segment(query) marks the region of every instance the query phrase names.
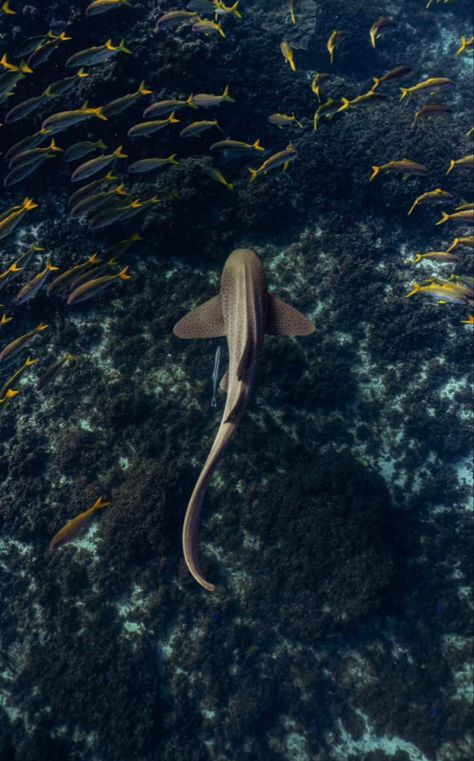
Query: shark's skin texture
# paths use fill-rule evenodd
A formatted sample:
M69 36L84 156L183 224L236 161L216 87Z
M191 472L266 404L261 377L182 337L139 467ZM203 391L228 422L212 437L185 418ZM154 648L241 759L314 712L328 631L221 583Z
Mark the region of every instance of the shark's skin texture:
M185 562L194 579L206 590L213 591L216 587L203 577L198 561L197 542L199 520L203 499L210 481L227 447L234 436L247 406L265 333L276 335L308 335L315 330L314 325L297 310L268 293L264 269L258 256L250 249L236 249L228 258L222 272L220 293L184 316L174 327L173 331L176 336L182 338L206 338L226 336L228 345L229 363L228 370L221 382L221 388L227 391L227 398L221 422L207 459L192 493L184 520L182 541Z

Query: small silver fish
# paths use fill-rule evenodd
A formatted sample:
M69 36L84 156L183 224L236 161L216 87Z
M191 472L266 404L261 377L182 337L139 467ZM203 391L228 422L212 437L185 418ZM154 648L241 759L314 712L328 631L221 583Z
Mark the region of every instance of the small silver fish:
M213 389L213 394L211 402L211 407L215 407L217 403L217 390L219 379L219 374L221 354L221 347L222 346L218 345L215 355L214 366L212 375Z

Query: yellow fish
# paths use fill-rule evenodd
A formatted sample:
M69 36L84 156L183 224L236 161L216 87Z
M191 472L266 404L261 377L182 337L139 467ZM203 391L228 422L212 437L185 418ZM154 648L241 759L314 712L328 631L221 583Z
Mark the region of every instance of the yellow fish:
M457 160L451 160L449 167L446 173L447 174L451 173L455 168L459 167L463 168L464 167L472 167L474 164L474 155L469 155Z
M447 200L453 198L452 194L442 190L440 187L435 189L424 193L417 197L408 212L408 215L411 215L417 206L421 203L428 201L434 201Z
M294 55L293 51L287 41L282 41L280 44L280 49L282 54L284 58L287 62L292 70L292 71L296 72L296 66L294 60Z
M417 254L415 260L411 263L416 264L425 259L434 261L445 262L454 262L458 260L456 256L446 251L439 252L435 251L432 251L425 254Z
M4 217L0 219L0 240L12 232L19 223L25 214L32 209L37 208L38 204L34 203L31 198L25 198L22 205L18 208L16 208Z
M324 73L319 73L319 72L314 75L311 86L312 91L316 96L320 103L320 87L322 83L328 79L331 75Z
M333 64L334 60L334 54L336 50L341 44L347 33L343 31L334 30L330 36L327 42L327 49L329 53L330 59L330 63Z
M468 236L460 238L456 237L453 242L447 250L448 253L456 249L458 246L472 248L474 247L474 236Z
M81 513L75 518L66 523L64 527L58 531L52 539L49 545L49 549L53 551L77 538L86 528L93 515L100 509L109 507L111 503L104 501L100 496L89 509Z
M371 43L373 48L375 48L377 39L381 38L388 30L392 29L395 25L393 21L390 17L385 16L381 16L372 26L369 34Z
M461 44L459 48L456 52L455 55L457 56L463 53L467 50L471 49L472 50L474 46L474 36L471 36L468 40L465 36L461 36Z
M460 322L463 324L474 325L474 315L469 315L467 319Z
M425 166L413 161L406 159L392 161L380 166L373 165L372 168L373 172L370 178L370 182L374 181L375 179L381 171L390 171L403 174L406 177L413 175L417 176L426 174L428 170Z
M474 223L474 210L471 206L471 208L466 209L456 212L452 214L448 214L444 212L441 212L442 215L441 219L436 222L436 225L439 225L451 220L461 222L467 222Z
M410 98L413 94L430 95L437 94L454 86L453 80L445 77L439 77L435 78L431 78L424 80L409 88L400 88L402 94L400 100L402 100L406 97Z

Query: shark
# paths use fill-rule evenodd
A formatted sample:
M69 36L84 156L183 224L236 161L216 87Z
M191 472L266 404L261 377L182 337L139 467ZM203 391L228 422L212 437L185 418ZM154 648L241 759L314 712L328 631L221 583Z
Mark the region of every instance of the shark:
M175 324L173 330L174 335L181 339L212 338L226 337L228 349L229 365L220 383L220 388L228 393L221 421L213 443L190 498L183 522L182 541L184 559L189 572L204 589L211 592L215 590L215 584L207 581L201 570L198 554L198 534L200 515L204 497L213 475L236 432L247 407L252 389L265 334L283 336L305 336L314 332L315 326L309 319L294 307L268 292L265 272L261 261L255 252L249 249L236 249L229 256L224 265L218 294L190 311Z

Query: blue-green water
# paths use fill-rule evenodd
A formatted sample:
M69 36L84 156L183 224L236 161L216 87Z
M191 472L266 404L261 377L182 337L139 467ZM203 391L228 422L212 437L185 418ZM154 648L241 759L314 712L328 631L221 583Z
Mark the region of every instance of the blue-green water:
M472 326L468 324L473 243L454 247L455 261L413 261L418 253L447 250L455 239L473 235L469 220L434 223L473 197L472 164L446 173L450 161L472 154L472 51L456 55L462 35L472 36L472 10L466 1L393 4L296 0L294 25L287 0L240 1L241 19L231 14L219 18L225 35L193 31L191 22L156 32L157 21L179 3L141 0L96 16L85 16L86 2L10 2L15 15L0 13L0 94L0 182L16 167L8 151L55 113L107 104L146 85L123 112L89 120L53 134L59 148L102 139L107 155L122 145L125 155L82 183L70 181L72 172L98 152L69 163L55 150L24 179L1 186L0 217L0 352L41 323L48 324L13 359L0 359L0 383L19 393L0 403L0 761L463 761L472 755ZM219 426L226 398L221 390L212 408L214 358L221 346L220 377L228 364L226 338L179 341L172 328L187 312L218 293L222 269L233 248L254 249L265 269L269 290L302 311L317 327L305 337L265 336L248 410L205 495L198 536L202 572L218 586L211 594L194 582L182 558L181 535L186 506ZM117 255L116 245L137 232L142 237L97 276L127 270L132 279L113 283L88 300L68 306L69 287L16 304L18 292L51 261L62 274L95 254L106 263ZM221 95L228 84L233 100L207 108L176 107L178 122L140 139L127 135L151 103L203 93ZM67 59L109 39L130 49L88 68L61 98L47 95L30 114L18 120L9 112L77 71ZM321 103L366 94L375 78L402 65L412 72L378 87L385 98L313 122L318 100L310 85L317 71L331 75L321 85ZM94 192L121 191L87 216L71 212L70 194L111 170L116 177ZM102 496L112 503L89 522L85 532L53 553L48 548L53 535ZM386 171L369 183L372 166L405 158L424 165L426 174L406 178ZM400 101L400 91L430 77L447 77L454 85L438 94ZM406 299L415 284L432 279L464 303L439 305L422 292ZM253 183L248 172L291 144L298 154L286 170L261 171ZM223 156L211 145L227 138L264 146L265 151ZM178 161L148 174L127 171L136 160L174 155ZM9 232L2 223L26 198L38 204ZM408 216L414 198L437 187L453 195L443 203L423 202ZM368 30L380 16L390 16L395 25L371 47ZM67 353L74 356L43 389L37 387L48 368ZM412 122L425 103L447 104L449 113ZM198 119L219 122L196 137L180 137L181 130ZM335 29L347 32L330 65L326 42ZM281 129L267 121L274 112L298 119ZM213 21L209 3L190 3L190 9ZM36 245L21 272L1 276ZM279 49L283 40L294 50L294 72ZM28 356L38 361L12 380ZM217 169L234 190L207 173ZM28 59L32 73L13 74Z

